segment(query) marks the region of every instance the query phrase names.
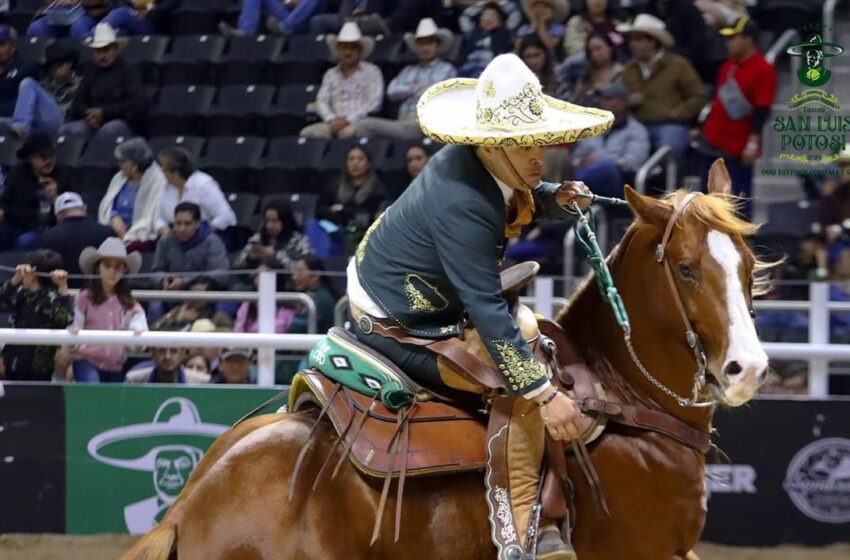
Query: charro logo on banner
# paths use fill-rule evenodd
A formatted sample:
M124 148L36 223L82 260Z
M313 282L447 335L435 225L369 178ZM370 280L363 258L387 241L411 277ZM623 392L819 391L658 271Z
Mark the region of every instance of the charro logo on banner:
M807 516L817 521L834 524L846 523L850 522L850 440L842 438L826 438L814 442L801 449L794 457L789 465L783 486L796 507Z
M153 496L127 505L124 509L124 519L129 533L144 533L157 524L184 487L189 476L203 456L203 450L193 445L185 443L185 436L204 436L213 439L225 431L229 426L202 422L198 410L191 400L180 397L172 397L163 402L156 411L152 422L119 427L100 433L90 440L87 447L90 456L100 462L117 468L151 473ZM119 443L127 443L122 449Z

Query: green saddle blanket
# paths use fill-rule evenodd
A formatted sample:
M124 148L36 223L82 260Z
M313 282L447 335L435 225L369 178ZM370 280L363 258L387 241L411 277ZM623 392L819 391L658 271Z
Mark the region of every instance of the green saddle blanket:
M309 366L318 370L327 377L353 390L365 395L378 398L384 406L391 410L397 410L413 402L416 397L416 392L392 370L371 354L332 329L327 336L317 343L309 354Z

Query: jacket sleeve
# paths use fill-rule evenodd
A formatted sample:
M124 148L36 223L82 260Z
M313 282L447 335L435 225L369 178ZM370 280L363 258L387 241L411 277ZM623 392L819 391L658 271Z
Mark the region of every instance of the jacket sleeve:
M624 152L619 163L620 167L624 170L630 172L636 172L646 161L650 154L650 139L647 129L641 124L635 120L629 127L628 132L629 136L627 139Z
M151 272L158 272L162 274L150 277L150 284L153 289L158 289L161 287L163 279L167 276L166 272L168 264L167 254L168 250L167 243L171 234L161 237L157 243L151 268Z
M211 217L210 224L213 229L220 231L227 229L228 227L235 226L237 222L235 214L232 208L226 199L218 183L210 177L210 181L207 189L205 189L206 194L204 204L207 208L208 213Z
M560 185L555 183L542 182L532 191L536 209L535 213L536 217L548 220L571 221L576 217L562 208L556 201L556 195Z
M384 88L383 76L378 68L370 63L361 63L364 64L369 64L367 72L370 74L369 85L368 89L365 93L363 102L357 110L352 114L347 116L348 120L352 122L359 120L365 117L369 114L380 110L383 102Z
M137 119L142 116L146 109L147 101L145 92L139 72L133 67L128 66L124 71L122 87L123 93L121 101L113 103L105 103L100 105L103 110L104 122L115 119L121 119L132 121Z
M685 59L680 59L679 72L679 81L678 86L681 91L684 101L671 109L670 115L673 119L683 121L690 121L696 118L708 100L707 92L702 80L691 63Z
M114 202L123 185L126 181L126 177L119 170L113 177L104 196L101 200L98 210L98 222L102 225L107 226L111 226L111 215Z
M142 183L138 193L133 212L133 222L130 226L124 238L124 242L139 241L145 241L156 238L156 229L154 224L158 210L158 203L161 197L165 183L165 179L161 172L157 172L158 167L154 163L146 172L142 179Z
M84 119L86 110L90 107L91 93L91 83L90 74L86 73L82 79L76 94L68 111L68 115L65 121L71 121Z
M337 116L331 105L330 88L331 74L334 68L330 68L324 75L317 95L316 104L316 111L320 118L325 122L329 122L336 118Z
M13 286L11 281L6 281L0 288L0 309L5 310L12 310L17 306L19 295L19 286Z
M456 290L483 342L505 379L508 391L530 398L550 385L545 367L537 362L510 314L507 303L502 296L498 264L500 256L499 244L504 242L499 215L485 202L468 199L445 207L441 213L441 219L432 226L432 233L441 263L450 281Z

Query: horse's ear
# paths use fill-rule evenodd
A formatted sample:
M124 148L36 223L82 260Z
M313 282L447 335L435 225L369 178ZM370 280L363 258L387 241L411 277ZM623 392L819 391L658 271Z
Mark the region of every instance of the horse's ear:
M671 209L663 202L653 197L640 194L628 185L625 185L625 197L634 214L646 223L653 224L660 228L664 228L671 215Z
M732 194L732 186L731 179L723 158L719 158L714 161L709 171L708 178L708 190L709 194Z

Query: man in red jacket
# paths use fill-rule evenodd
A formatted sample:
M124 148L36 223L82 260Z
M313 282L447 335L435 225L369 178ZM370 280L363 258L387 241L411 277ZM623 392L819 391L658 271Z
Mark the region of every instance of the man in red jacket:
M777 85L776 71L760 51L757 44L758 28L752 20L745 16L738 19L733 27L723 28L719 32L726 37L730 56L720 69L710 114L705 122L703 132L704 139L703 146L706 161L704 179L711 162L718 156L724 157L731 177L734 191L746 198L743 210L746 216L751 216L751 203L753 171L753 164L760 154L762 143L762 129L767 119L775 96Z

